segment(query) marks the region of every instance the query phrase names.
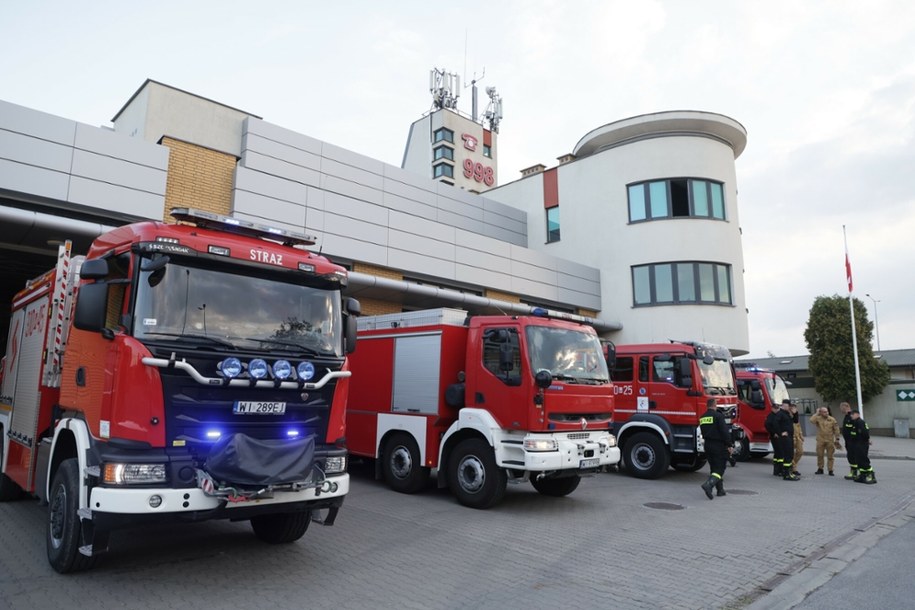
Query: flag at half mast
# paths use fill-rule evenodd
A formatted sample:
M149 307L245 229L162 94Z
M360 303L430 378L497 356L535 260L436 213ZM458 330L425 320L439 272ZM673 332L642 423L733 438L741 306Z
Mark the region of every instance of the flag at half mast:
M847 281L848 292L851 293L853 292L853 282L852 273L848 251L846 246L845 259L845 265Z

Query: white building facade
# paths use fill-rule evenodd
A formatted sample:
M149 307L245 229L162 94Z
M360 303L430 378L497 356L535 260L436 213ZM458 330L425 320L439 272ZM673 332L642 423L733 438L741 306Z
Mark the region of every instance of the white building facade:
M748 353L749 344L742 246L738 214L735 162L746 145L746 131L739 123L723 115L693 111L674 111L637 116L605 125L585 135L559 165L548 170L541 165L524 171L521 179L487 191L487 196L527 212L528 248L600 269L601 316L612 316L623 328L609 337L617 343L657 342L671 339L703 341L725 345L736 355Z

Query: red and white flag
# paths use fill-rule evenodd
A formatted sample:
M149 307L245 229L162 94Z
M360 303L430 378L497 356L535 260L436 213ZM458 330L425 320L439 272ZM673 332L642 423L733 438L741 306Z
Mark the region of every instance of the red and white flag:
M849 294L853 292L853 282L852 273L849 256L846 249L845 258L845 263L847 282L848 290Z

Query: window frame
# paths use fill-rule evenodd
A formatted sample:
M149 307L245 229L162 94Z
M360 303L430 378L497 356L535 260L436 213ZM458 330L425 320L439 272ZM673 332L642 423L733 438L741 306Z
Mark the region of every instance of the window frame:
M559 207L558 205L545 209L546 235L546 244L555 243L561 241L561 224ZM556 228L551 230L551 217L555 212L555 224Z
M629 225L648 221L693 218L708 220L728 221L726 200L723 182L707 178L689 177L654 179L626 184L628 220ZM697 211L697 204L701 198L706 213L702 214ZM699 188L705 193L702 197L698 196ZM685 193L687 201L683 202L680 197Z
M438 164L433 165L433 178L437 178L444 177L454 179L454 166L446 162L436 163Z
M442 144L444 145L437 146L433 148L433 161L438 161L444 159L454 161L454 149L446 144Z
M632 266L630 276L632 291L632 307L668 306L673 305L697 305L734 306L733 266L729 264L711 261L668 261ZM687 282L691 288L691 294L680 294ZM706 280L706 293L703 295L703 279ZM690 274L680 279L684 272ZM659 281L663 281L664 285L659 287ZM664 271L658 273L659 268ZM711 295L707 294L710 288Z
M441 127L433 131L433 143L444 142L454 143L454 131L446 127Z

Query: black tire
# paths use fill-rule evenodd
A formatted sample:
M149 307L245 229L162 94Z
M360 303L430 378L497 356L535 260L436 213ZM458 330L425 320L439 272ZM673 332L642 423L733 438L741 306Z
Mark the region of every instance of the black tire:
M553 497L563 497L572 493L579 485L581 480L581 476L570 476L572 477L542 479L538 481L532 476L531 481L534 488L542 495Z
M13 501L19 499L22 495L22 489L11 479L5 474L0 471L0 502ZM0 427L0 459L2 459L3 451L4 447L3 442L3 435L4 431L3 427Z
M311 511L271 514L252 517L250 521L253 530L256 537L265 542L272 544L283 544L297 541L305 534L311 521Z
M743 438L735 442L732 457L738 462L743 462L747 461L752 457L749 448L749 442L747 438Z
M507 484L507 474L505 470L497 467L492 447L482 439L472 438L460 442L453 452L449 461L448 481L451 491L462 505L478 509L487 509L500 502L505 493Z
M89 569L97 562L97 556L90 557L80 553L79 548L81 541L81 526L78 514L80 484L78 460L73 458L62 461L54 476L49 495L48 522L46 535L48 560L53 569L62 574Z
M754 452L750 451L750 459L760 459L764 458L769 455L770 452L762 452L758 451Z
M670 456L666 446L656 434L649 432L640 432L633 435L626 441L624 451L626 468L629 474L637 478L648 479L656 479L663 475L670 466Z
M392 490L402 493L411 494L421 490L426 484L430 475L430 469L422 466L418 445L411 435L403 433L397 433L389 437L385 443L382 452L382 470L384 478Z

